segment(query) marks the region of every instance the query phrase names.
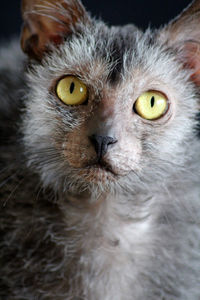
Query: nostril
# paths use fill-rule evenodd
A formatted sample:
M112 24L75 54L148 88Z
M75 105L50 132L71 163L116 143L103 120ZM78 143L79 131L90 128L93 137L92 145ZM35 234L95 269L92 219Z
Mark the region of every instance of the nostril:
M91 136L90 139L94 146L95 150L97 154L98 160L100 160L106 153L109 145L113 144L117 142L117 139L112 137L106 136L102 136L94 134L94 135Z
M106 136L108 137L104 137L107 139L106 142L108 145L111 144L113 144L117 142L117 139L112 137Z
M92 135L90 138L91 141L93 145L98 156L99 157L101 149L101 137L96 135Z

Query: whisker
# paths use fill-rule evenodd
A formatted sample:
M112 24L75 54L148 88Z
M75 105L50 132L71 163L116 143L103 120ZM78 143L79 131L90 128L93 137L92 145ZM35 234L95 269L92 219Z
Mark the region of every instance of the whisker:
M19 173L17 172L13 174L12 175L7 177L6 179L1 182L0 183L0 188L1 188L12 179Z
M11 170L14 166L14 162L13 164L11 164L8 166L7 166L0 170L0 175L6 172L7 171Z
M6 200L4 201L3 206L4 208L13 195L24 181L25 181L26 178L24 176L24 178L20 180L20 181L13 189L10 193Z

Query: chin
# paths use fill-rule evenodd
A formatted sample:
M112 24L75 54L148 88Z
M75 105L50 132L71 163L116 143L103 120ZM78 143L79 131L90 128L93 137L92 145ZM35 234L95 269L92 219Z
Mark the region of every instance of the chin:
M106 186L108 182L114 182L118 180L119 175L115 173L110 169L96 165L93 165L80 170L78 173L79 176L83 177L86 182L96 184L100 183L102 184L106 184Z
M121 176L116 174L109 170L96 165L88 167L82 168L78 170L77 169L72 171L70 176L64 180L64 191L67 191L74 194L79 194L79 195L87 193L92 194L96 197L101 194L106 192L107 193L114 190L114 188L116 185L118 181Z

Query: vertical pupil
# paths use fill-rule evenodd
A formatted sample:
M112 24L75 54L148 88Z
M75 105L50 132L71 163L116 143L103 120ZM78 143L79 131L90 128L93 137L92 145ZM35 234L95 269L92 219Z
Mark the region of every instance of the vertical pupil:
M74 90L75 86L74 82L72 82L70 86L70 93L72 94Z
M154 95L151 99L151 107L155 106L154 105L155 101Z

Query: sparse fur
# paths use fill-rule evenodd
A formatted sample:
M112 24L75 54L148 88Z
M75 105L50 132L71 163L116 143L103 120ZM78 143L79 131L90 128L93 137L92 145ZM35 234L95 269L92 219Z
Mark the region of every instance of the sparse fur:
M153 31L149 28L143 33L134 26L110 27L87 16L73 26L72 33L59 45L51 45L41 61L28 60L18 49L18 41L2 46L0 53L0 96L1 100L0 115L0 220L0 300L196 300L200 300L200 188L199 184L200 158L197 115L199 108L199 87L191 78L192 70L184 66L181 57L183 48L174 47L168 37L168 28ZM118 177L114 179L103 172L96 173L84 166L95 156L87 137L96 131L108 130L110 135L117 134L118 143L110 149L109 159ZM146 90L160 90L171 100L171 110L168 115L155 122L144 122L131 112L134 101ZM67 106L58 101L55 94L55 82L65 74L75 74L91 89L88 105L76 108ZM67 6L74 2L65 0ZM102 112L107 112L106 118Z

